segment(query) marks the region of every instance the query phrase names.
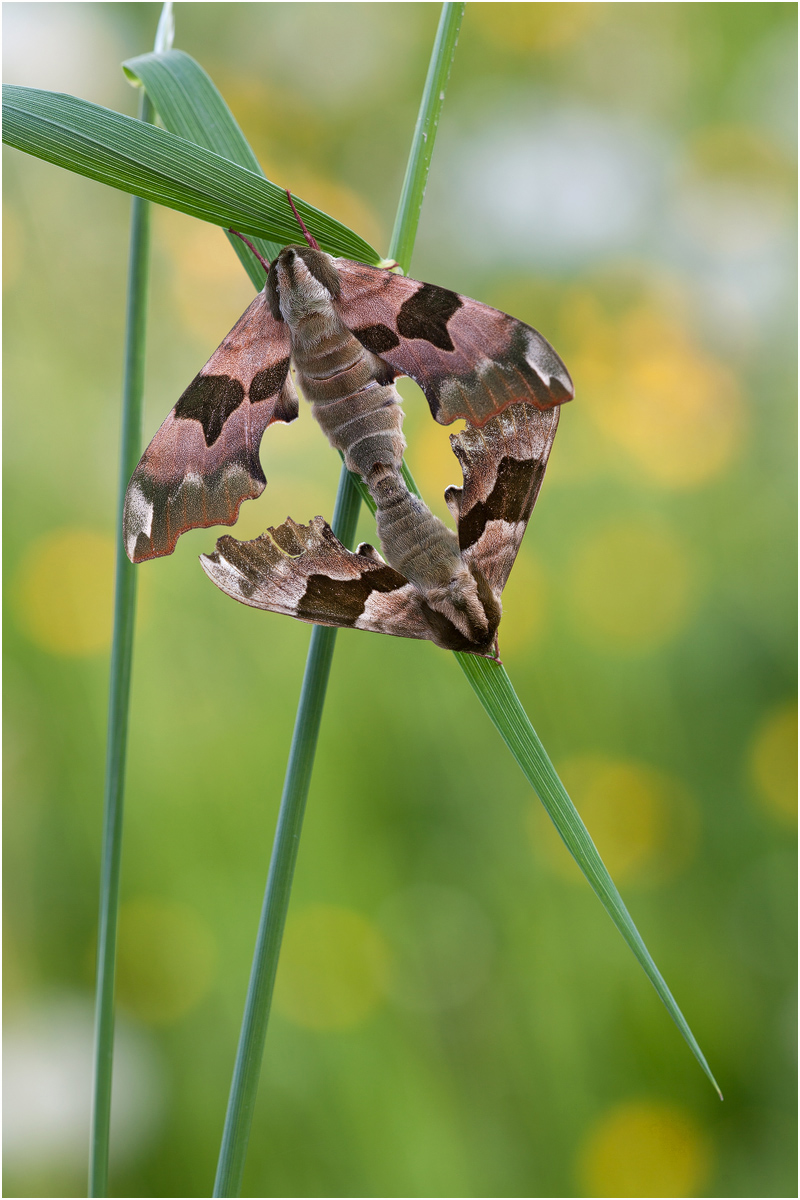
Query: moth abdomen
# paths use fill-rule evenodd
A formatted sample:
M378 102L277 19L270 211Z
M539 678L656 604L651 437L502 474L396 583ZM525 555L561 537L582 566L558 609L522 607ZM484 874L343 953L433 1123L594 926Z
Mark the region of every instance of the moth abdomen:
M370 481L370 489L377 504L376 523L384 554L388 562L423 590L438 586L445 587L462 566L456 535L431 513L423 501L409 492L397 469Z
M381 380L387 382L385 365L364 349L342 324L332 308L328 314L319 314L300 323L298 327L293 327L293 358L299 384L307 399L313 404L346 398Z
M406 442L402 434L403 413L394 387L373 387L363 388L354 394L326 403L317 402L314 406L314 415L333 446L342 452L349 470L357 472L369 484L371 476L378 466L399 468Z

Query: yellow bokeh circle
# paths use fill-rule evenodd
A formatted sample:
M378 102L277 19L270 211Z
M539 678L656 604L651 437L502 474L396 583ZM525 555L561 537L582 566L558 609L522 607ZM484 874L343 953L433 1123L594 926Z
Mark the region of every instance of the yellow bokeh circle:
M501 3L476 3L471 13L471 25L479 30L481 38L504 50L510 50L517 53L556 51L570 45L603 17L603 5L590 3Z
M453 453L449 437L460 432L467 422L461 421L455 422L445 430L431 419L428 405L419 387L411 379L403 379L398 383L404 414L404 428L408 443L406 459L425 502L437 516L454 528L454 520L444 500L445 490L452 485L461 486L463 481L462 470Z
M108 535L81 528L63 528L38 537L29 547L18 567L12 583L12 597L18 625L30 640L41 649L58 655L77 656L96 654L108 649L111 638L113 611L114 543Z
M578 1173L581 1194L594 1197L684 1197L700 1195L709 1172L711 1153L708 1138L693 1117L684 1110L667 1104L644 1100L620 1105L604 1115L589 1132L581 1148L578 1159Z
M592 644L615 651L648 651L665 643L682 629L690 616L695 591L692 568L685 547L672 531L660 523L632 519L618 521L599 530L576 551L572 562L568 581L573 619L582 637Z
M500 650L503 655L538 644L543 638L547 625L547 581L543 567L532 554L523 549L517 558L502 597L503 613L499 636Z
M216 942L210 929L198 912L188 905L168 899L141 896L123 904L120 913L117 977L117 994L122 1008L144 1022L155 1024L168 1024L178 1020L196 1006L209 991L214 978L217 961Z
M252 300L254 294L253 287L222 230L164 208L157 208L155 227L166 256L173 266L171 285L175 309L184 327L210 355Z
M358 1025L372 1013L382 1001L389 969L389 953L383 938L374 924L358 912L342 907L315 903L290 916L286 928L276 983L274 1002L277 1010L301 1027L322 1031L346 1029Z
M798 718L797 705L792 702L771 713L761 724L756 732L750 751L750 772L759 798L772 815L788 825L797 821L797 770Z
M691 859L697 845L699 818L696 806L682 782L673 776L642 763L584 754L559 765L559 774L610 873L617 883L641 887L658 885L684 868ZM542 806L537 802L528 809L527 828L537 857L554 873L572 882L581 882L583 877Z
M743 411L735 378L729 370L718 363L686 350L679 354L655 348L637 357L618 381L613 402L606 410L608 431L641 466L649 479L673 488L686 488L696 486L717 475L732 461L741 441Z
M589 419L609 442L623 448L648 482L679 491L700 486L724 472L733 463L744 443L746 413L737 379L729 367L698 346L680 322L644 304L615 319L603 312L591 296L579 295L574 309L579 326L578 345L571 363Z

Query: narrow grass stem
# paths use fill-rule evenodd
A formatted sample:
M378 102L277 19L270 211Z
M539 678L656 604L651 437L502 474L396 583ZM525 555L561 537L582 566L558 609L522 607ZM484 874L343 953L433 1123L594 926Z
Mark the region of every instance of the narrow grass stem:
M313 627L292 740L252 966L214 1188L214 1196L239 1196L257 1090L280 950L323 709L337 633L335 628L317 626ZM355 533L361 499L346 470L341 472L333 521L334 534L347 546L351 543Z
M315 627L312 632L285 780L227 1109L213 1196L239 1196L256 1097L274 985L308 791L336 637L334 628ZM435 41L388 256L408 271L439 118L463 12L464 3L444 3ZM349 546L354 536L362 496L354 476L342 467L332 528L339 540Z
M443 4L404 180L387 258L395 260L406 274L409 270L422 207L433 148L465 7L464 2ZM422 496L407 465L403 460L402 474L407 487L415 495Z
M423 202L434 144L465 7L465 3L444 3L442 8L400 198L388 256L396 261L406 274L409 269Z
M114 993L128 719L137 581L136 569L126 557L122 533L122 509L127 483L141 453L142 416L150 236L150 203L135 196L132 205L126 325L126 334L115 574L115 589L104 800L104 818L97 959L93 1096L89 1176L89 1196L107 1196L114 1029ZM142 121L152 121L152 108L144 91L141 96L139 116Z

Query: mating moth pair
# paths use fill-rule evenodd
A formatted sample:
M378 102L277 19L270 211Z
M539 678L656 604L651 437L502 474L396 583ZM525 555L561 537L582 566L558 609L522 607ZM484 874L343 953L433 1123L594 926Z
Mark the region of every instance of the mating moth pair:
M200 556L203 569L220 589L240 602L317 624L352 627L431 641L442 647L496 658L501 597L540 487L558 422L558 406L573 397L571 379L559 357L539 332L501 312L447 290L322 252L303 226L308 245L288 246L268 268L265 286L181 397L147 448L129 483L124 512L124 537L129 558L135 562L172 553L179 535L192 528L234 524L242 501L259 496L266 483L259 459L259 443L269 423L294 421L299 404L289 366L331 444L342 452L347 468L360 474L375 501L377 528L384 557L364 542L349 552L320 515L305 526L289 520L248 543L221 536L213 554ZM465 417L468 427L449 439L463 471L463 487L449 487L444 496L458 528L455 534L409 491L402 477L403 415L394 381L401 374L411 376L423 390L434 418L443 425Z

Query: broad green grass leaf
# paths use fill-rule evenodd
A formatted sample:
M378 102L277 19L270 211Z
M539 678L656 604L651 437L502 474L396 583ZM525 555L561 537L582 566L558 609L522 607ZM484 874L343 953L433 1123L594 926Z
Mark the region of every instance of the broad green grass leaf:
M129 78L144 86L166 129L184 139L201 146L263 177L264 173L256 157L224 99L209 76L191 56L179 50L173 50L163 53L149 53L124 62L123 69ZM240 239L228 234L230 241L257 290L263 286L264 275L262 266ZM253 238L254 243L263 257L270 261L275 258L285 243ZM295 232L291 240L298 241L299 233L295 222Z
M9 145L106 184L219 225L285 245L298 240L298 226L284 192L258 173L177 135L69 95L16 86L3 87L3 140ZM354 232L312 206L297 199L298 210L325 250L371 264L380 261L378 253Z

